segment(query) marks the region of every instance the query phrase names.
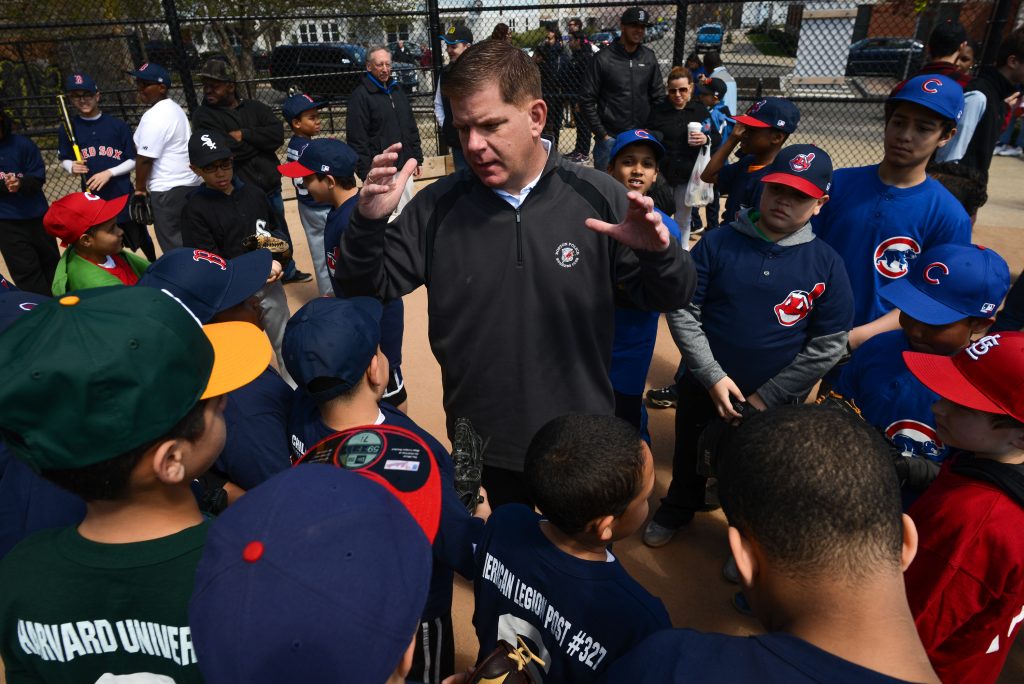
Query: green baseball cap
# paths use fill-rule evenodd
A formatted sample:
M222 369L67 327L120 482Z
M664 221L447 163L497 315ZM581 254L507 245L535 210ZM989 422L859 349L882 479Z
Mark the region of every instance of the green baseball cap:
M222 395L252 381L267 368L272 353L268 338L255 326L240 321L203 326L183 304L159 289L119 286L89 289L40 304L0 335L0 434L18 457L36 469L74 469L109 460L162 437L187 414L199 400Z

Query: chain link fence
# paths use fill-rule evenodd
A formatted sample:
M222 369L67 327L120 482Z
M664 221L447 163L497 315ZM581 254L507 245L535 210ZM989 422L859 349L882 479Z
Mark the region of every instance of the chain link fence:
M477 42L490 37L499 24L507 28L513 42L538 62L560 153L571 153L590 140L577 112L579 90L586 61L618 37L620 17L629 2L505 4L475 0L429 0L428 5L378 0L332 4L329 12L313 3L306 14L279 0L105 0L87 8L74 0L11 0L0 7L0 99L20 131L37 142L49 167L46 193L52 200L80 187L59 165L55 152L59 122L55 98L69 72L85 71L100 84L102 110L135 126L145 108L136 103L134 81L124 72L148 60L169 67L175 83L170 95L190 112L202 102L202 90L196 75L211 56L227 61L237 75L239 96L264 102L277 110L290 92L306 92L329 102L322 114L324 135L345 137L345 100L365 70L367 47L386 44L393 52L394 73L410 96L426 157L444 153L433 111L435 75L447 59L439 34L452 24L470 28ZM726 69L736 79L739 111L768 94L790 98L801 109L801 123L791 142L812 142L831 152L838 166L872 163L880 158L884 98L893 85L924 63L926 38L935 24L950 18L965 24L980 59L992 56L1004 31L1011 27L1022 0L999 0L933 4L912 0L861 4L835 1L783 2L660 2L643 4L652 18L644 42L655 52L663 77L692 53L718 52ZM569 20L578 20L586 39L572 40Z

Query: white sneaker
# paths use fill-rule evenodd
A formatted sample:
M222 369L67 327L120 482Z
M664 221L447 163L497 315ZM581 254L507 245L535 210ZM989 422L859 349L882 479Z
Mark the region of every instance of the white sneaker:
M1017 157L1021 156L1024 151L1021 147L1017 147L1008 145L998 145L993 153L997 156Z
M650 547L657 548L665 545L669 543L677 531L677 528L672 528L666 527L657 523L652 519L645 528L643 535L643 540L644 544Z

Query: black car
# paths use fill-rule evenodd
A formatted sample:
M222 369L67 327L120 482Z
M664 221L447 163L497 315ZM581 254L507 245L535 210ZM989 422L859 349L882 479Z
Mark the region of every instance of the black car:
M272 87L281 92L303 92L318 96L347 95L355 88L366 69L365 49L357 45L334 43L305 43L303 44L278 46L273 50L270 60L270 72Z
M924 43L913 39L893 37L880 37L863 39L852 44L849 50L846 76L876 75L889 76L902 79L914 74L924 63Z

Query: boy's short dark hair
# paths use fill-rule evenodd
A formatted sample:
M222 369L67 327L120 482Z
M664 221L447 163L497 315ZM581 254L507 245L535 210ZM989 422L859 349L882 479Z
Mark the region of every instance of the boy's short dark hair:
M111 459L75 469L43 469L40 473L44 478L87 501L105 501L122 499L126 494L130 475L147 450L156 444L167 440L178 439L194 441L203 434L205 426L204 410L209 400L200 400L189 411L167 434Z
M643 486L643 445L634 427L620 418L604 415L566 415L551 420L536 433L527 449L525 471L531 496L544 516L564 534L574 535L582 532L591 521L604 516L620 516Z
M356 187L357 184L355 176L345 177L332 176L337 184L342 188L348 190ZM319 181L324 181L330 174L320 172L316 172L315 175Z
M472 45L460 56L442 82L442 94L450 99L463 98L478 92L492 81L497 83L504 103L520 106L542 97L542 92L539 68L523 51L508 42L489 39Z
M967 34L963 25L958 22L947 20L936 26L932 31L928 40L928 51L932 58L951 55L957 51L963 43L967 41Z
M1005 66L1011 56L1016 56L1018 60L1024 60L1024 29L1018 28L1010 33L999 46L996 62L997 66Z
M898 572L902 553L902 531L899 487L891 456L880 435L861 419L839 410L803 404L776 407L746 419L730 440L718 465L719 498L730 525L756 541L786 575L801 578L826 576L838 582L852 582L876 574L882 565Z
M927 167L927 173L941 183L961 204L969 216L973 216L987 201L988 197L986 184L978 170L970 166L953 162L944 162L940 163L932 162Z
M711 71L723 65L719 52L714 50L712 50L705 53L703 61L703 65L707 73L710 75Z

